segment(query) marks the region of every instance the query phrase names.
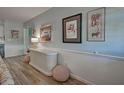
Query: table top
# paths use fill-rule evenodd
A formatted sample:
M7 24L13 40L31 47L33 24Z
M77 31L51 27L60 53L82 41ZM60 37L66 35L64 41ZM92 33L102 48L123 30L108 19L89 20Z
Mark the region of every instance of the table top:
M38 49L30 48L30 51L33 51L40 52L47 55L56 55L59 54L55 51L47 49Z

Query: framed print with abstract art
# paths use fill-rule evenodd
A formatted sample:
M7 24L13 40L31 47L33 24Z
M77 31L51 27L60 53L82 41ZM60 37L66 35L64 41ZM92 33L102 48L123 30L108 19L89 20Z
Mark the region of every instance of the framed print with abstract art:
M82 27L81 29L82 25L82 14L80 13L81 14L74 15L69 17L63 18L62 22L63 28L63 43L81 43L81 33Z
M105 41L105 8L98 8L100 9L96 9L88 12L87 15L87 41Z
M51 34L52 26L48 24L49 25L45 25L41 26L40 31L40 41L43 42L47 42L51 41Z

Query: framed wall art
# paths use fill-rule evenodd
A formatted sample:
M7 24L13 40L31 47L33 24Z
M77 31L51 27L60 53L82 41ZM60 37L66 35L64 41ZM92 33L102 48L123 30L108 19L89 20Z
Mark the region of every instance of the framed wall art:
M37 33L35 28L32 28L32 37L34 37L34 38L38 36L36 35Z
M62 22L63 28L63 43L81 43L81 37L82 23L82 14L80 13L81 14L74 15L69 17L63 18Z
M87 15L87 41L105 41L105 8L98 8L100 9L96 9L88 12Z
M52 26L49 24L41 26L40 31L40 41L43 42L47 42L51 41L51 34Z
M11 30L11 38L14 39L18 39L19 37L19 31L17 30Z

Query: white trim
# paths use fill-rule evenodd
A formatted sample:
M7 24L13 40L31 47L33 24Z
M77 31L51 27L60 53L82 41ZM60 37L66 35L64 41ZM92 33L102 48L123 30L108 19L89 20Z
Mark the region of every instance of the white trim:
M101 54L97 52L82 52L75 50L66 49L58 48L44 48L46 49L50 49L58 51L58 50L72 53L81 54L85 54L95 56L99 56L109 58L115 60L124 61L124 57L114 56L105 54Z
M46 55L57 55L57 52L51 50L45 49L40 49L34 48L30 48L31 51L39 52Z

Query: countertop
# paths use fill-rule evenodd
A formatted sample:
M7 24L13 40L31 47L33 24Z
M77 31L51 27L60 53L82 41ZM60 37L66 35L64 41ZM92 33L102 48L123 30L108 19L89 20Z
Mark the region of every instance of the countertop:
M30 47L30 51L33 51L40 52L47 55L57 55L57 52L52 50L46 49L41 49L35 48L37 49L31 48Z

